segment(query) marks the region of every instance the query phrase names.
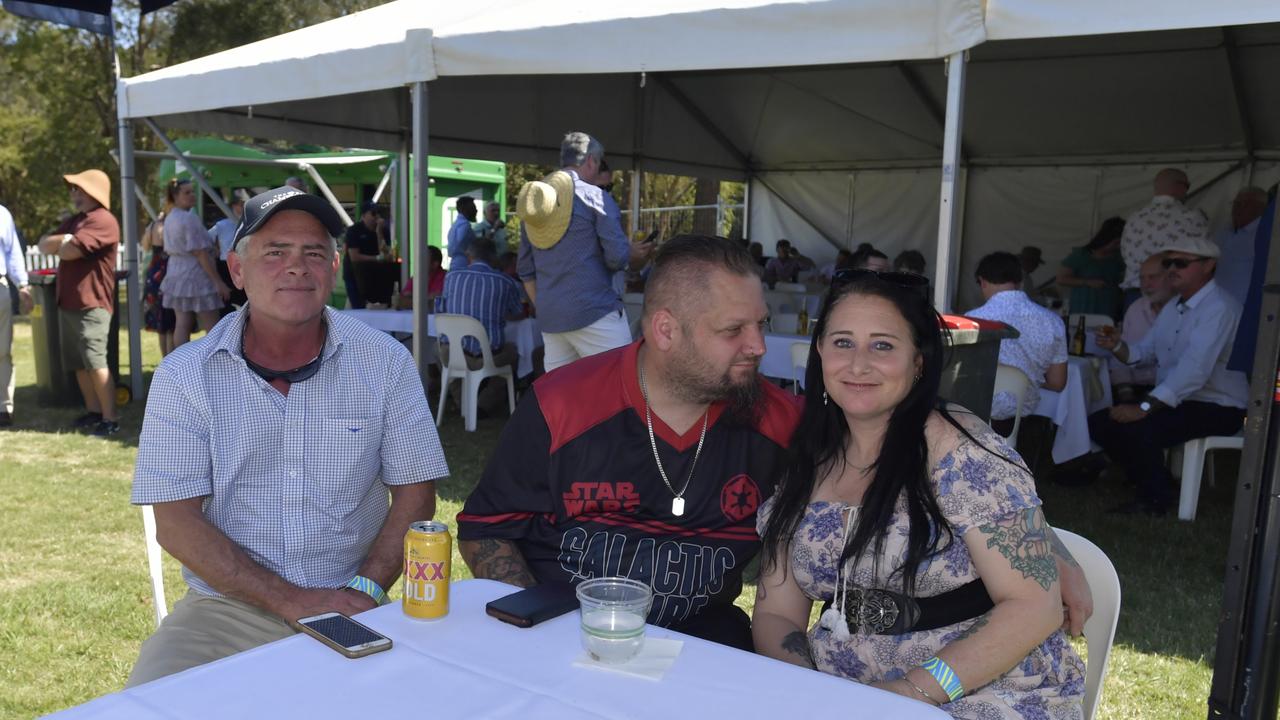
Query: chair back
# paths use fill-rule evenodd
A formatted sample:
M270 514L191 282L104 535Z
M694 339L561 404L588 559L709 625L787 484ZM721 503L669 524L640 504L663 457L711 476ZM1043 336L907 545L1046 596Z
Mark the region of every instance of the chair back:
M798 334L799 316L793 313L778 313L770 315L770 329L774 332L794 335Z
M809 356L810 343L798 341L792 343L790 348L793 386L793 395L798 393L800 382L807 370L807 363Z
M1071 313L1069 316L1069 323L1072 330L1077 326L1081 317L1085 319L1085 327L1090 330L1109 325L1114 325L1115 321L1109 316L1104 314L1088 313Z
M156 526L153 505L142 505L141 510L143 520L145 548L153 596L154 612L157 628L168 613L163 580L163 551L157 540Z
M777 282L774 286L773 290L779 292L796 293L805 294L808 290L806 285L802 283L781 282Z
M1016 405L1013 428L1009 438L1016 440L1023 411L1023 404L1031 388L1031 382L1023 371L1011 365L998 364L993 392L993 396L1002 392L1007 392L1014 397Z
M1121 605L1121 589L1117 573L1112 563L1103 551L1086 538L1069 531L1055 528L1055 533L1082 568L1091 589L1094 603L1094 612L1084 627L1087 649L1086 676L1083 703L1083 720L1092 720L1099 705Z
M448 339L451 349L448 366L451 371L457 373L465 373L469 370L463 350L462 342L465 337L472 337L476 339L481 348L485 368L493 368L494 364L490 340L484 327L477 319L466 315L443 313L436 313L435 318L435 326L437 335Z
M795 293L781 292L774 290L764 290L765 301L771 314L778 313L798 313L801 306L805 298Z
M643 294L637 293L626 293L623 297L624 308L633 339L638 338L642 333L641 327L643 315Z

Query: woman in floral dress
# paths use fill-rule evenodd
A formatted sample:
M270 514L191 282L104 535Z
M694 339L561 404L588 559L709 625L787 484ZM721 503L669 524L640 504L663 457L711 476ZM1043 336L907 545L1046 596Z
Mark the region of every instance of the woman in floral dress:
M216 245L198 217L191 210L196 203L194 191L189 180L178 180L174 192L175 204L164 221L164 235L165 249L169 257L167 271L161 285L163 307L175 310L174 348L180 346L188 341L198 319L201 328L208 332L220 318L220 311L230 294L230 289L221 279L216 270Z
M822 310L810 354L805 386L810 392L779 489L758 514L764 554L752 627L757 651L938 706L955 718L1054 720L1080 719L1085 669L1060 628L1063 618L1056 555L1070 559L1043 518L1033 479L1015 452L971 413L938 405L938 389L945 358L936 314L911 275L855 270L838 273ZM949 600L912 622L908 606L946 593L979 591L981 599ZM816 626L806 631L813 602L829 602ZM890 591L901 618L885 611L884 592Z

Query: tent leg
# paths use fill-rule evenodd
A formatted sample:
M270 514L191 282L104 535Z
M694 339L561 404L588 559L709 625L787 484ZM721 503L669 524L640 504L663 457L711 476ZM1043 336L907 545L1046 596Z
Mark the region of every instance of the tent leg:
M412 251L415 260L413 297L414 321L413 351L424 390L428 387L428 311L428 283L425 270L429 267L428 234L429 195L428 190L428 95L426 82L416 82L411 86L412 104L412 175L416 196L413 204Z
M353 225L354 222L341 203L334 195L331 189L323 178L311 164L307 163L299 163L298 167L309 176L317 188L339 215L347 226Z
M137 206L132 200L136 189L134 176L135 168L131 125L128 120L121 118L119 124L119 145L123 230L125 241L126 290L128 319L128 338L130 374L130 387L132 396L136 401L143 397L141 333L142 322L141 299L141 285L139 275L139 242Z
M209 183L190 158L186 157L181 151L151 118L143 118L144 122L166 147L177 163L184 167L201 190L211 198L226 217L234 219L234 215L230 208L220 194ZM121 160L123 168L124 159L123 155Z
M948 312L951 308L950 298L953 293L959 250L961 208L958 203L960 154L966 69L965 53L961 51L950 55L947 60L948 74L947 97L945 113L944 142L941 172L941 183L934 302L939 312Z
M401 268L401 288L408 287L410 260L410 250L409 213L410 202L409 187L410 180L409 169L409 151L408 144L402 140L397 163L397 176L395 197L397 201L397 205L393 215L395 219L396 241L399 255L402 259Z
M630 194L630 200L629 229L628 236L634 238L636 234L640 231L640 218L641 186L644 180L642 171L638 167L632 171Z

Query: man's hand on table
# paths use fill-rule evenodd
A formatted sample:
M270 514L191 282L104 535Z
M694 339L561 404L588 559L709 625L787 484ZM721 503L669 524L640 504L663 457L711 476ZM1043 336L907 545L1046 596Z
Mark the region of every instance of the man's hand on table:
M327 612L339 612L348 616L353 616L361 612L377 607L377 603L368 595L352 588L334 589L298 589L283 608L278 612L286 621L294 622L299 619Z

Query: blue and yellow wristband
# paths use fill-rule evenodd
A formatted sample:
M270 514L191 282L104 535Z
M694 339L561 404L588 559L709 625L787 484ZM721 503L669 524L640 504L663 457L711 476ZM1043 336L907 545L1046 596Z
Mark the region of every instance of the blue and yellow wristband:
M950 701L956 701L964 695L964 689L956 674L948 664L935 655L920 666L929 673L937 682L947 695Z
M352 580L347 583L346 587L357 590L370 596L378 605L382 605L388 602L387 596L383 588L374 581L366 577L357 575Z

